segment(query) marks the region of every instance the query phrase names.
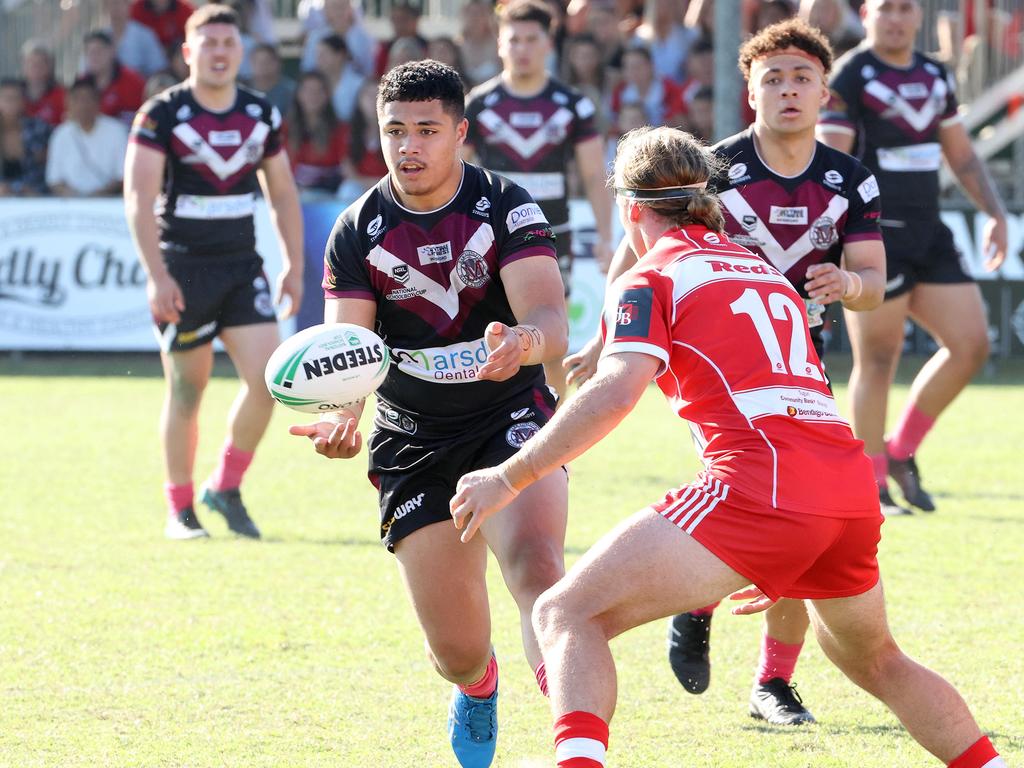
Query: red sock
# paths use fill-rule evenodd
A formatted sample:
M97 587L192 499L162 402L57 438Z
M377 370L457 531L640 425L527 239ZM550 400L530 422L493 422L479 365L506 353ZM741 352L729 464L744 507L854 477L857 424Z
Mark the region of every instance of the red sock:
M781 678L788 684L790 683L803 643L791 644L784 644L764 633L762 640L759 662L756 674L756 683L763 684L774 678Z
M890 437L886 445L888 453L892 458L902 461L915 454L921 443L934 424L936 419L922 412L916 406L910 405L905 408L895 430Z
M464 686L459 685L459 689L465 694L474 698L483 699L490 698L496 690L498 679L498 667L496 659L493 654L483 675L477 682Z
M192 482L185 484L175 484L168 482L164 484L164 492L168 505L169 513L173 515L193 505L194 491Z
M239 488L244 474L253 459L254 452L241 450L233 445L229 439L222 448L219 465L210 480L210 486L215 491L221 491Z
M949 768L1006 768L1006 765L986 735L982 737L958 757L948 764Z
M603 768L608 743L609 731L607 723L592 713L581 711L574 711L565 714L556 719L554 726L555 736L556 758L558 768Z
M711 616L717 607L720 603L720 601L711 604L702 608L688 612L692 615L697 616Z
M541 662L535 669L534 671L537 682L541 692L545 697L549 697L548 685L547 683L545 663Z
M876 483L880 489L887 489L888 465L888 454L883 451L882 453L872 454L867 454L871 462Z

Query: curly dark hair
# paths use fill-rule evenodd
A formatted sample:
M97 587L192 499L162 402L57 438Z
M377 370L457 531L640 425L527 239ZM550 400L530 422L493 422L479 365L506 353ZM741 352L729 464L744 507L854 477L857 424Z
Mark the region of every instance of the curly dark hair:
M385 74L381 79L377 99L378 114L386 104L394 102L414 102L440 100L443 109L451 115L457 123L464 117L465 105L465 92L463 83L457 71L449 66L435 60L428 59L399 65Z
M818 59L823 66L825 75L829 74L833 61L833 53L827 38L817 29L809 25L801 19L793 18L774 24L763 29L742 45L739 51L738 66L744 78L749 79L752 62L756 59L791 48L796 48Z

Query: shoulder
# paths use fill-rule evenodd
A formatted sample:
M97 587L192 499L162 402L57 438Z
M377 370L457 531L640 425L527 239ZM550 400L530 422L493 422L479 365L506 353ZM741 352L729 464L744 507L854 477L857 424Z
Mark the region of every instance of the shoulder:
M117 119L102 114L97 117L97 128L108 138L118 139L127 136L127 130L123 122Z
M874 59L867 44L863 43L844 54L834 63L832 74L832 78L834 79L840 76L848 76L852 74L858 73L863 66L873 63Z
M333 228L331 239L342 238L352 243L358 243L363 254L382 240L387 228L387 222L389 211L378 184L373 186L345 209L338 217Z
M924 69L930 74L948 80L950 77L950 73L945 65L937 59L919 51L915 51L915 66L919 66Z
M730 162L735 158L746 155L752 148L752 142L748 131L746 130L719 141L711 147L711 151L725 161Z
M486 100L492 101L499 99L502 85L500 75L497 75L486 82L480 84L469 91L466 98L467 105L483 105Z
M238 85L238 99L236 109L244 110L248 116L268 123L274 129L279 128L282 122L282 117L279 110L261 93L246 86Z

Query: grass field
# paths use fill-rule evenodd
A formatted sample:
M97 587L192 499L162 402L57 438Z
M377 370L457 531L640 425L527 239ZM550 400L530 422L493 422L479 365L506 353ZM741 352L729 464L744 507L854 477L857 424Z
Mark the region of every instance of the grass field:
M253 766L454 766L443 729L450 687L432 673L391 557L378 544L375 497L365 478L365 460L327 462L285 430L298 416L279 410L246 482L246 499L265 536L263 543L235 540L213 514L199 512L214 538L178 544L162 539L161 463L155 432L163 385L154 358L0 358L0 725L0 766ZM1011 765L1024 766L1024 479L1024 369L1018 364L972 386L939 423L920 455L928 486L937 493L938 514L887 521L880 551L894 633L908 652L944 674L958 686ZM841 678L809 641L795 678L820 725L785 731L758 726L745 713L761 620L720 613L713 633L713 685L701 698L685 694L667 669L663 622L638 629L613 643L620 674L620 694L609 756L611 766L938 766L914 744L885 709ZM618 519L692 476L697 465L686 434L653 388L617 433L573 465L568 556L572 562ZM493 564L490 570L495 643L502 663L501 726L496 766L552 765L549 715L519 648L515 609ZM221 375L212 382L204 404L197 484L213 466L235 381ZM905 370L892 405L906 396Z

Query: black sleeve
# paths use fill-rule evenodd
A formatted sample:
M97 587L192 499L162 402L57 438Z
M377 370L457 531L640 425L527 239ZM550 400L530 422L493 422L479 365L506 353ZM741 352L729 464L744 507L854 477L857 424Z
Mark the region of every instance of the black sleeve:
M547 255L556 258L553 233L549 222L540 207L523 187L509 183L501 192L498 205L493 206L492 223L496 234L499 268L516 260L530 256Z
M369 274L363 245L356 229L352 226L352 222L344 214L337 220L326 245L324 263L324 273L322 285L325 297L329 299L348 298L356 298L373 300L377 298Z

